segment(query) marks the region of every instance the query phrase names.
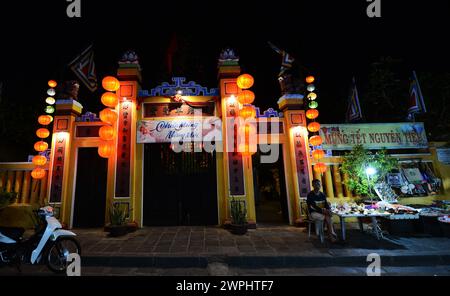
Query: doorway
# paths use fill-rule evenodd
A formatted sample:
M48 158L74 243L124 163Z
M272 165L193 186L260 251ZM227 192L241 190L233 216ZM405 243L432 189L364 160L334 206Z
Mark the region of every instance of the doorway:
M216 166L216 160L215 153L201 152L194 152L193 147L194 143L184 143L192 148L192 152L174 152L168 142L161 144L144 144L144 186L143 209L143 225L150 226L202 225L218 225Z
M107 170L108 160L99 156L97 147L90 148L78 148L76 179L73 216L73 227L88 228L103 227L105 222L106 195L107 179Z
M262 153L258 144L258 151L252 156L255 203L256 219L257 223L270 224L289 224L289 218L284 168L282 145L278 143L279 156L275 163L265 163L261 162L261 155L267 155L270 153Z

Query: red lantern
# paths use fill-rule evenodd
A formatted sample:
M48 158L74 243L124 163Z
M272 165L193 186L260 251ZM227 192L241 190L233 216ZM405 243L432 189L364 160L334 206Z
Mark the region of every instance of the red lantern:
M99 130L99 135L102 140L113 140L115 136L116 135L115 130L112 126L106 125L104 126L102 126Z
M46 157L41 155L36 155L38 156L34 156L32 160L32 163L37 166L42 166L46 164L47 163L47 159Z
M325 171L326 173L327 168L326 164L322 163L316 163L314 166L314 171L318 173L323 174Z
M256 110L251 106L244 106L239 112L239 116L240 116L245 119L250 118L254 118L256 115Z
M101 101L104 105L109 107L114 108L116 107L119 101L117 95L111 92L105 92L101 97Z
M312 120L317 118L319 115L319 111L316 109L309 109L308 111L307 109L306 116L307 118Z
M42 138L47 138L50 134L49 130L45 128L39 128L36 132L36 134L38 137L44 139Z
M309 76L307 77L306 78L306 82L309 84L313 83L315 80L314 76Z
M98 153L101 157L106 158L108 158L113 154L114 150L114 145L113 141L102 141L99 146L98 149Z
M53 80L49 80L48 82L48 86L52 88L55 88L57 86L57 82Z
M109 108L106 108L100 112L99 115L99 116L101 120L102 121L109 124L114 124L116 121L118 117L117 113L113 110Z
M239 88L243 89L247 89L253 86L254 82L254 78L251 75L247 74L241 74L237 79L237 84Z
M323 142L321 137L317 135L314 136L313 136L309 139L309 143L313 146L318 146L322 144Z
M39 141L34 144L34 149L39 152L42 152L48 149L48 144L46 142L42 141Z
M108 91L117 91L120 87L120 83L118 79L114 77L110 76L106 76L108 77L103 78L102 83L103 88Z
M41 179L45 177L46 173L46 171L44 169L40 168L36 168L32 170L31 175L33 179Z
M320 130L320 124L317 122L313 122L309 123L307 127L308 129L308 131L312 132L316 132Z
M255 95L252 91L248 90L243 90L242 92L238 94L238 101L242 104L244 105L253 103L254 99L255 99Z
M312 157L317 160L318 160L324 157L325 154L323 150L317 149L313 151L312 152Z
M38 120L39 124L44 125L44 126L49 124L53 121L53 117L49 115L42 115L38 117Z

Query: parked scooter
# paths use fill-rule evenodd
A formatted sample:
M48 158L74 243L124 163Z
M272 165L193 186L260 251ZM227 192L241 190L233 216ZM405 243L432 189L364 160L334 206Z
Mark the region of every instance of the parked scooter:
M75 238L76 234L70 231L62 229L62 225L53 215L53 207L47 206L33 212L36 214L38 222L35 228L35 233L27 239L21 238L26 229L20 228L0 227L0 262L10 265L15 265L20 270L21 263L41 264L45 263L50 270L56 273L61 273L65 272L68 264L67 259L70 253L76 253L81 256L81 246Z

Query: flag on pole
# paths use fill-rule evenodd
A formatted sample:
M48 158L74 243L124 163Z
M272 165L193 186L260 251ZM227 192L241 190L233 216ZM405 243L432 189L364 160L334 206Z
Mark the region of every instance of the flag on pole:
M285 51L280 49L270 42L268 42L269 46L276 52L282 56L282 60L281 67L280 71L279 76L281 76L285 73L284 72L291 68L295 60L294 58Z
M91 45L87 48L71 62L68 65L75 74L91 92L97 91L97 79L95 69L93 45Z
M359 100L358 92L357 90L355 78L353 76L352 83L350 94L348 100L348 106L346 116L346 121L348 122L352 122L360 120L363 118Z
M415 114L426 113L426 108L424 102L424 100L418 80L415 71L413 71L412 82L411 80L410 91L409 105L408 112L408 120L410 120L414 121L415 117Z

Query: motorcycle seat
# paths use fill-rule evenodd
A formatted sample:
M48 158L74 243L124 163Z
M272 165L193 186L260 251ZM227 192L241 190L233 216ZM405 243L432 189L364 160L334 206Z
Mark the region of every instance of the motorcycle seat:
M18 240L21 238L25 231L25 229L24 228L10 227L0 227L0 232L4 235L12 239L17 241Z

